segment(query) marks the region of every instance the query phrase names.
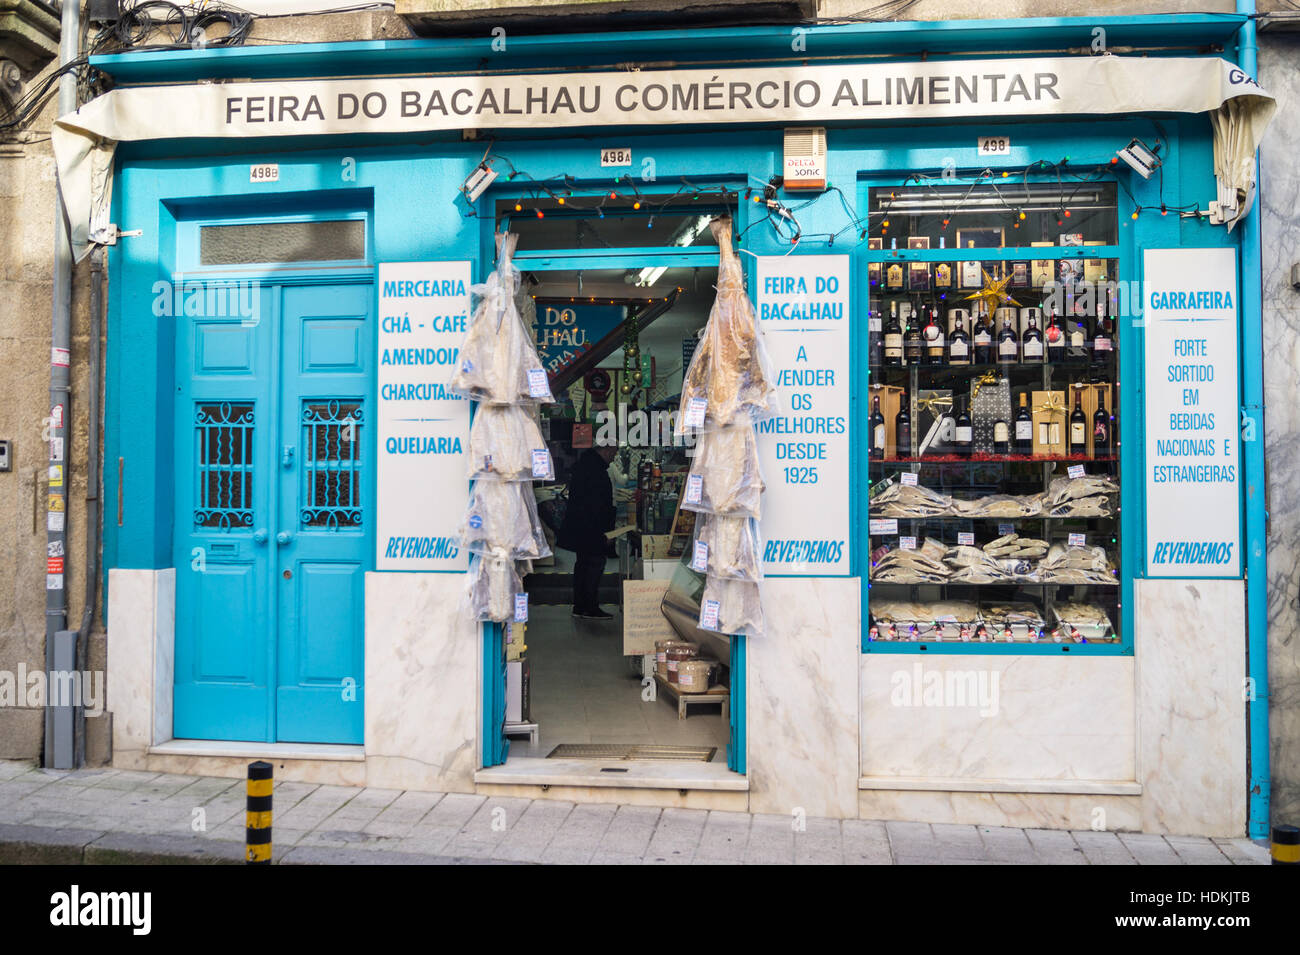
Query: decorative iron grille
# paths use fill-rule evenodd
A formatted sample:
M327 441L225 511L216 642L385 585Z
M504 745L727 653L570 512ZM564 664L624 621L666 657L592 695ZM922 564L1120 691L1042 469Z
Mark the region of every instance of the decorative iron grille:
M197 403L195 420L197 503L194 513L195 527L228 530L252 526L253 521L254 405L250 402Z
M360 472L361 468L361 424L363 413L361 401L333 400L305 402L303 408L304 493L300 519L303 527L328 529L359 528L362 524Z

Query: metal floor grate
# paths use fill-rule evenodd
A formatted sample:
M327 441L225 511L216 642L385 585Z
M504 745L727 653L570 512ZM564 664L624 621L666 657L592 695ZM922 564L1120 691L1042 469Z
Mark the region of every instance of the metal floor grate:
M718 747L647 744L559 744L545 758L632 760L712 761Z

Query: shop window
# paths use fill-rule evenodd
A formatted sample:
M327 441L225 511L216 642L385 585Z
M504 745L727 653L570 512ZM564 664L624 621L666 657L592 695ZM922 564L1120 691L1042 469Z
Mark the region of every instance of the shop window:
M205 225L199 227L199 264L203 266L224 266L259 263L361 261L366 257L366 224L364 218L338 220Z
M250 402L205 402L197 404L195 419L195 438L198 451L197 456L195 527L226 530L251 526L253 522L253 475L254 405Z
M927 645L949 642L1073 645L1121 643L1121 529L1119 509L1119 291L1115 186L1105 182L1026 182L1023 176L963 183L949 179L871 189L868 281L870 289L870 492L869 643Z
M360 477L361 465L361 424L363 415L361 401L305 401L303 408L303 471L305 484L301 517L301 527L330 529L357 528L362 525L362 513Z

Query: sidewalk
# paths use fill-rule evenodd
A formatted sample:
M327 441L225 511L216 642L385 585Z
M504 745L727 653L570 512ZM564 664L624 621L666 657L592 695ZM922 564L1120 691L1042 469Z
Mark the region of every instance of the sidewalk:
M1216 839L1086 831L1063 831L808 818L804 831L794 832L791 817L727 812L566 803L556 801L367 789L285 782L274 788L274 862L296 864L525 863L718 864L1268 864L1268 849L1247 839ZM0 761L0 863L241 863L243 858L245 787L243 780L96 769L46 772L25 762Z

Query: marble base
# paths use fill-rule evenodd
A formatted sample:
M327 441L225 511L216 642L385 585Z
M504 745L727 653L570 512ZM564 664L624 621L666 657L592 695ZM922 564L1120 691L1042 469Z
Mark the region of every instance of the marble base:
M106 708L112 713L114 766L119 757L125 760L141 759L150 746L172 739L173 711L175 605L175 569L120 569L109 570L107 615L111 636L107 641Z
M1141 797L1112 795L1038 794L863 790L859 795L860 818L885 821L904 821L1042 829L1066 829L1085 830L1098 827L1106 831L1140 831L1142 821Z
M553 759L534 757L510 757L504 765L479 770L474 776L475 783L494 785L577 786L587 788L690 789L745 792L750 788L747 777L730 771L724 763L698 761Z
M717 791L697 789L683 790L608 788L602 787L558 786L493 785L484 783L477 786L477 793L489 797L545 800L585 804L603 804L744 812L750 812L748 794L741 792Z

